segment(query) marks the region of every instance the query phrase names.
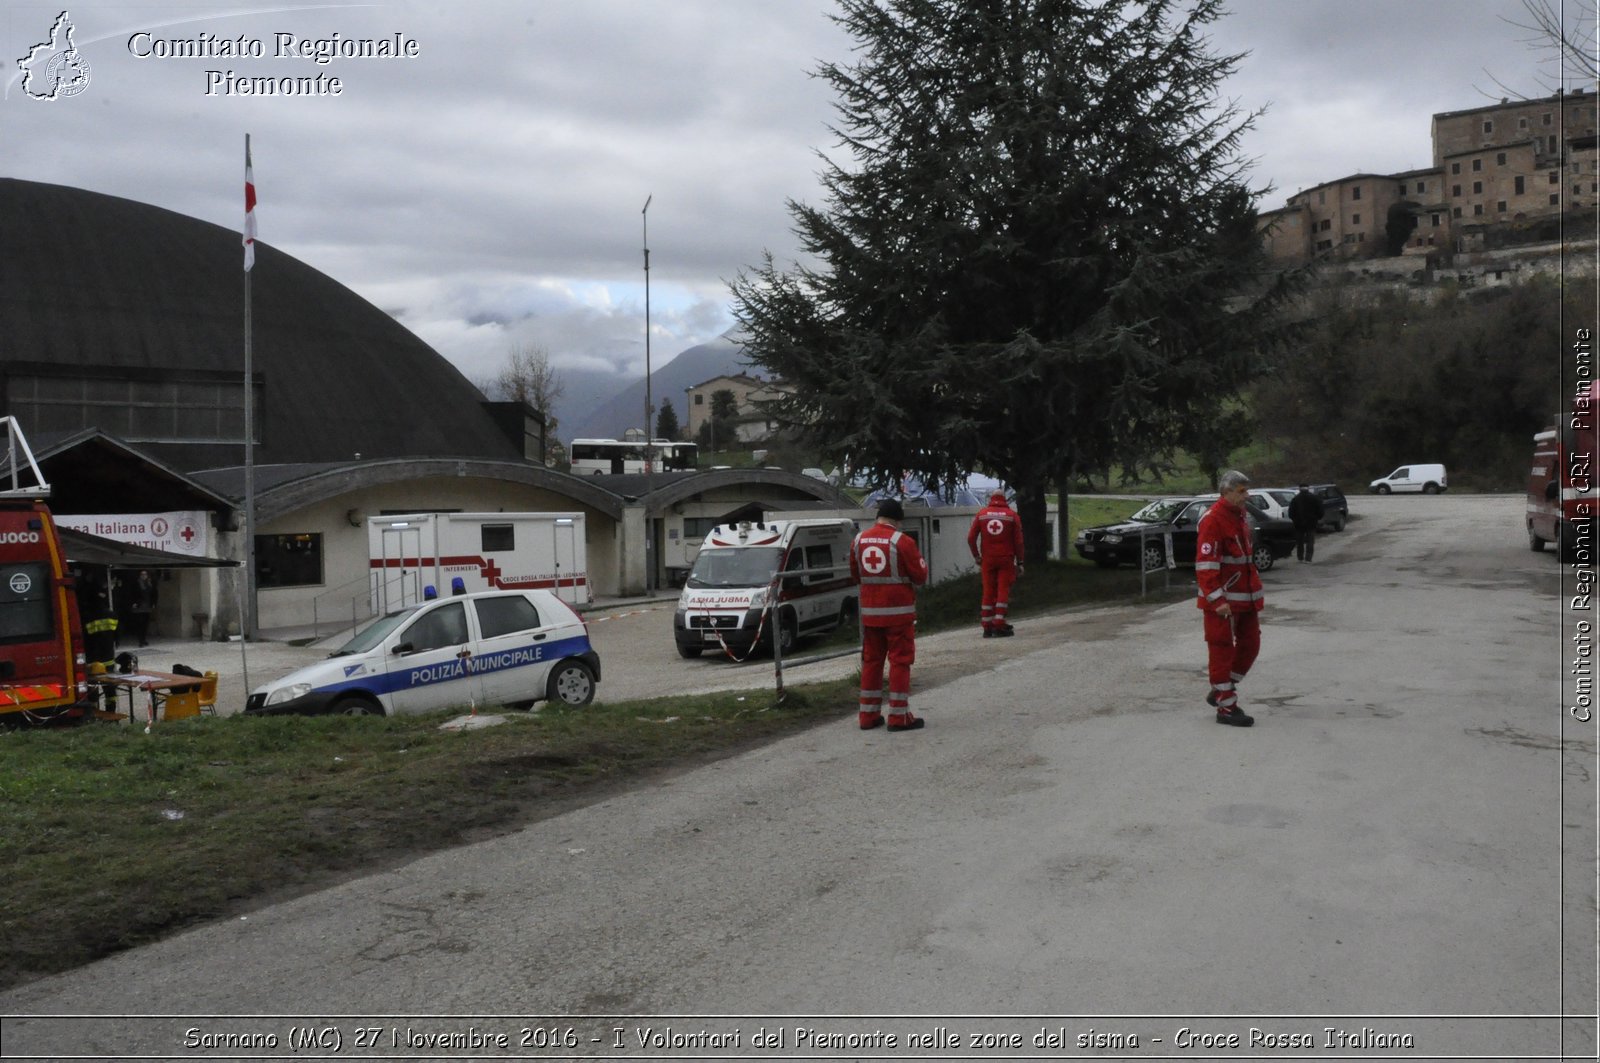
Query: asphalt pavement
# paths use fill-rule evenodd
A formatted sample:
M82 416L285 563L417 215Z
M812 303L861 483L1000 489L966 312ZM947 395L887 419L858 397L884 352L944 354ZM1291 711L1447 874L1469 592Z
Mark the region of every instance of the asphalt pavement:
M216 923L0 995L4 1055L284 1056L296 1029L407 1059L474 1055L771 1058L1595 1058L1596 727L1567 713L1570 611L1555 557L1527 551L1518 497L1353 498L1349 530L1321 537L1316 565L1283 561L1268 577L1262 656L1240 691L1255 728L1217 727L1206 704L1201 620L1191 601L1094 609L1023 624L1004 648L957 633L920 645L912 703L930 724L918 733L861 732L845 719L502 836Z

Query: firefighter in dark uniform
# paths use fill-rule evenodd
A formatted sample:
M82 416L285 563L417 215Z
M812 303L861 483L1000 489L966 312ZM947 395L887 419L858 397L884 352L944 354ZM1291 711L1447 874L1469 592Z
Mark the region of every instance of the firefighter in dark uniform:
M80 598L80 610L84 628L86 664L100 663L108 671L115 667L117 633L119 624L110 600L107 583L85 577Z
M904 514L902 502L888 498L879 503L876 523L859 533L851 546L850 560L852 580L860 585L860 613L863 642L858 724L864 731L885 724L882 706L885 659L888 663L888 731L904 731L922 728L925 722L912 713L909 705L910 675L915 653L915 587L926 583L929 569L914 540L899 530Z
M1253 545L1245 510L1249 479L1239 471L1227 471L1219 479L1220 498L1200 519L1196 549L1196 578L1199 588L1198 607L1203 611L1210 688L1206 701L1215 708L1217 722L1246 728L1255 721L1238 707L1237 684L1246 676L1260 649L1259 613L1265 605L1262 584L1253 560Z

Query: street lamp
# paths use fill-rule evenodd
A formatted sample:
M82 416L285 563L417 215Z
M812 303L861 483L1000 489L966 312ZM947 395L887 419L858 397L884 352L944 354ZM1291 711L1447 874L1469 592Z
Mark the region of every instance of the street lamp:
M645 496L648 500L652 487L654 460L652 413L651 377L649 256L648 241L648 209L653 198L650 193L642 209L642 233L645 291L645 304L646 392L644 428L646 437L645 456L646 460L645 467L646 475ZM646 560L646 592L653 590L654 580L653 534L647 507L645 514L646 528L645 556Z

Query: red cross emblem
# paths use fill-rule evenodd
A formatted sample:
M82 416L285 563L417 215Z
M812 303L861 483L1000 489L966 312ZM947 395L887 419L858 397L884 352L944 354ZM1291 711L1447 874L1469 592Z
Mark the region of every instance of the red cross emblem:
M192 526L185 524L178 534L186 543L191 543L196 534Z
M993 537L999 537L1002 533L1004 529L1004 524L1002 520L998 518L992 518L987 522L986 529L988 534Z
M888 558L883 548L875 545L870 545L863 548L861 555L861 563L863 568L874 576L880 574L887 568Z

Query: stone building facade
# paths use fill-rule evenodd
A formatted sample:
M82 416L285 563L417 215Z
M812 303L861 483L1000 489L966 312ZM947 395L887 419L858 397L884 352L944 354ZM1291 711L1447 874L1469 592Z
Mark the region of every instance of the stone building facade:
M1600 198L1600 170L1596 150L1596 94L1578 91L1532 100L1504 100L1491 106L1434 114L1432 121L1432 166L1389 175L1355 174L1294 194L1285 207L1260 213L1258 222L1269 257L1284 264L1329 258L1354 259L1399 255L1438 256L1482 246L1487 231L1499 226L1510 228L1595 208ZM1390 234L1391 210L1411 229Z

